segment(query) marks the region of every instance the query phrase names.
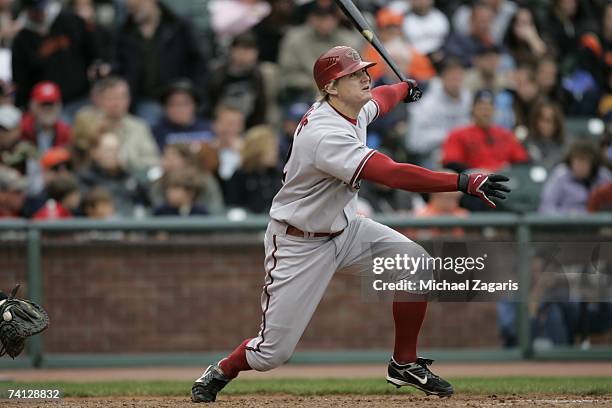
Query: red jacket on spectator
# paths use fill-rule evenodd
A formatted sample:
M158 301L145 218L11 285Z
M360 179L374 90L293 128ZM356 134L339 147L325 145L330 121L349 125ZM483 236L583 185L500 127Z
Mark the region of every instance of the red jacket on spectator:
M48 220L68 218L72 218L72 214L70 211L54 200L51 199L46 202L44 206L35 213L32 218L36 220Z
M22 130L21 139L30 142L36 146L37 145L36 128L33 115L29 112L28 112L23 115L21 126L22 126ZM72 134L70 126L59 119L55 126L55 132L53 144L53 147L57 147L66 145L70 143Z
M463 165L465 168L495 171L511 163L524 162L528 160L528 154L520 143L511 132L499 126L492 126L486 130L474 124L451 131L442 148L442 162L444 166L454 163Z

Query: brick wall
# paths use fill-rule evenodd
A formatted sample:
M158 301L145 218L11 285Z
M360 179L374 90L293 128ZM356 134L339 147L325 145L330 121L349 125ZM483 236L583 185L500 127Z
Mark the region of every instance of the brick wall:
M43 248L43 271L44 305L48 310L52 321L50 328L43 336L45 351L58 353L219 351L232 349L238 342L257 333L261 319L259 302L264 275L263 266L263 247L259 235L211 236L177 237L159 236L124 240L120 242L91 242L56 236L46 237ZM361 298L359 280L347 274L336 274L298 347L299 350L322 350L384 348L391 349L393 344L393 323L390 303L364 303ZM470 347L498 345L494 303L459 304L455 303L431 303L420 341L422 347ZM5 287L15 280L25 280L25 250L1 246L0 251L1 266L0 285ZM478 336L473 335L477 326Z

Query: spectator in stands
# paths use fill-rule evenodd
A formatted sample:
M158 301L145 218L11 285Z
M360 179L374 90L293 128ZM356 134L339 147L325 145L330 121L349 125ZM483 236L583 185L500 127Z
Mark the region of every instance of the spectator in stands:
M15 7L17 3L12 0L5 0L0 2L0 47L3 48L10 49L13 41L18 32L23 28L24 20L19 18L17 7Z
M210 14L212 28L221 47L226 47L232 38L241 33L249 30L264 18L270 14L271 8L267 1L259 0L211 0L208 6Z
M90 78L97 79L108 75L111 71L111 65L108 63L113 60L114 56L115 40L115 33L108 27L102 24L99 24L97 20L96 9L94 0L68 0L67 4L68 8L85 21L86 28L92 35L96 44L100 60L92 67L95 71L90 73Z
M198 204L196 199L202 187L197 173L191 169L182 169L168 173L164 181L165 186L165 195L166 199L164 204L154 210L154 216L184 216L207 215L208 211L205 206Z
M213 136L209 122L198 116L199 107L201 102L201 96L191 81L187 79L182 79L173 82L166 88L162 94L161 100L164 108L164 115L159 122L153 129L154 137L161 152L167 144L180 143L202 143L210 140Z
M80 192L78 182L75 176L71 174L63 174L54 179L48 184L47 189L49 198L42 207L33 215L33 219L38 220L48 220L70 218L74 216L74 211L78 209L80 202Z
M511 163L524 162L528 160L527 152L511 132L493 123L493 119L495 112L493 93L487 89L476 93L472 110L473 124L455 129L451 132L443 145L442 150L443 155L442 160L443 166L459 172L468 169L480 169L493 172Z
M540 98L540 93L533 68L527 65L524 65L517 68L512 74L509 79L509 87L505 90L496 96L496 105L497 113L495 119L496 123L508 129L526 128L528 126L529 116L533 108Z
M377 12L376 19L377 27L377 31L379 38L393 59L407 76L418 81L426 81L435 76L436 72L429 58L414 47L404 38L402 31L402 26L403 16L389 8L383 8ZM376 65L368 69L372 82L376 84L385 83L390 82L384 76L393 77L393 84L397 80L396 76L390 69L378 52L368 43L364 47L362 53L363 60L376 62Z
M488 28L490 37L496 45L501 45L504 35L507 31L511 20L517 11L517 5L513 1L507 0L483 0L479 3L477 3L473 6L465 5L460 6L453 15L453 30L464 35L469 35L468 27L470 26L470 18L473 18L473 11L479 4L483 4L489 7L492 12L492 22Z
M612 90L612 84L610 80L612 76L612 2L607 2L602 15L601 26L600 30L593 30L584 34L580 38L580 43L577 55L579 69L588 72L596 83L598 94L610 94Z
M142 213L144 206L148 205L148 193L142 184L134 177L125 171L120 160L120 141L118 135L109 132L102 135L97 142L91 149L90 154L92 161L90 165L78 175L85 191L94 187L103 187L112 193L114 205L119 215L126 217L138 216Z
M165 193L166 179L170 173L175 173L181 170L190 169L197 173L201 181L201 187L196 198L196 203L201 206L207 209L208 212L216 215L223 214L225 209L223 195L217 179L199 162L198 150L201 147L193 144L181 144L179 143L166 145L163 154L161 162L162 173L159 179L152 183L150 191L153 207L157 208L163 205L165 198Z
M37 160L38 152L36 148L33 144L21 139L21 112L16 107L9 105L2 105L0 108L0 165L7 166L15 169L25 176L28 171L28 162L31 160Z
M461 194L457 192L444 192L442 193L430 193L428 199L427 204L423 207L415 211L414 216L416 218L436 217L440 216L467 217L470 211L460 207ZM420 229L414 232L419 239L429 238L442 235L460 237L464 235L464 230L460 227L449 228L451 229L438 228Z
M271 206L272 200L282 185L282 172L278 167L278 141L276 133L271 127L263 125L252 128L247 132L242 149L242 165L233 175L227 184L226 195L226 201L228 206L240 207L246 209L250 212L259 214L268 213Z
M533 14L529 8L521 7L516 12L510 21L509 27L504 36L503 44L510 53L517 65L528 64L533 65L549 51L546 43L543 39L540 30Z
M53 147L41 156L38 166L36 168L40 170L40 174L36 173L29 176L27 198L25 203L23 212L26 217L30 217L43 206L49 198L48 185L59 177L72 174L73 169L70 151L64 147Z
M245 32L235 37L232 42L227 60L212 70L208 89L211 111L220 103L239 107L242 111L246 118L246 126L251 127L266 122L268 110L265 91L266 87L264 77L258 59L257 39L252 32Z
M14 169L0 165L0 219L5 218L14 218L23 217L23 208L26 197L27 179Z
M357 34L340 27L337 7L331 4L325 6L317 1L309 10L306 22L289 30L281 43L279 54L279 62L282 96L284 100L293 101L298 100L311 101L319 95L312 77L312 62L331 47L340 44L360 49L360 39Z
M568 58L573 59L578 48L580 35L591 25L591 19L590 12L583 2L576 0L553 0L552 5L549 9L545 26L548 36L553 42L555 49L555 53L562 66L566 63L571 62Z
M109 219L115 217L115 212L112 195L109 191L101 187L94 187L85 193L82 200L82 206L83 214L88 218L103 220Z
M546 55L545 57L539 58L535 67L535 78L540 95L560 104L564 112L567 112L568 97L561 87L559 69L557 62L551 55Z
M69 145L71 141L71 128L60 117L62 108L60 88L53 82L45 81L35 85L32 91L29 106L29 111L23 115L21 126L22 130L22 139L31 143L36 146L40 153L43 154L52 147L56 147Z
M213 125L213 130L215 137L212 142L208 145L203 146L203 149L210 150L214 158L205 164L209 170L218 177L225 196L225 185L235 172L241 165L241 152L243 144L243 133L245 129L245 120L244 115L241 110L231 106L223 105L219 105L216 110L215 119Z
M70 121L78 109L86 103L89 86L88 71L98 57L98 53L95 42L84 21L69 10L63 10L60 3L46 0L23 0L22 4L25 8L25 26L16 36L12 45L12 73L16 88L16 105L24 108L35 84L42 81L53 81L60 87L63 100L63 116Z
M560 162L564 153L564 141L565 137L564 124L564 117L560 107L557 103L546 100L542 100L533 107L530 117L528 131L528 135L524 142L524 145L532 161L550 170Z
M500 67L501 50L498 46L494 45L482 46L477 48L474 54L472 68L468 69L465 82L466 86L470 91L475 92L481 89L490 89L496 94L505 89L508 85L507 75L501 72Z
M279 157L278 161L279 165L279 170L283 168L287 158L294 134L301 120L310 107L307 103L301 102L296 102L287 106L283 114L281 128L281 133L279 139Z
M470 121L470 113L472 102L471 92L464 85L464 69L460 61L449 57L442 66L439 78L432 80L428 89L419 103L409 107L410 117L408 133L406 140L406 144L409 151L416 154L420 164L430 168L437 167L440 159L440 148L451 130L459 126L467 125Z
M441 11L434 7L434 0L410 0L410 9L403 19L403 31L406 38L416 49L422 55L432 55L438 52L442 47L450 31L450 25L448 19ZM433 58L435 61L439 58Z
M495 42L491 34L494 15L493 9L485 3L477 3L471 9L469 23L464 25L469 28L467 32L456 31L451 34L445 44L444 49L444 57L452 56L461 59L465 66L471 66L474 55L479 48L492 46Z
M260 61L277 63L278 59L278 55L281 41L287 32L292 28L294 7L292 0L271 0L269 3L271 7L270 13L263 20L253 27L254 34L256 34L259 52Z
M159 151L149 128L145 122L129 113L130 97L130 91L127 81L118 77L106 77L97 82L94 86L96 95L97 108L102 112L109 129L119 137L120 143L120 160L123 168L127 171L133 173L142 173L159 163Z
M199 87L204 86L207 70L204 56L198 43L192 27L188 20L175 14L168 6L157 0L128 0L126 3L128 14L127 20L119 32L117 40L117 60L119 73L126 78L132 93L135 113L151 126L156 125L163 111L158 101L159 92L172 81L181 78L188 78Z
M602 184L598 187L594 188L589 197L587 208L589 212L612 212L612 181Z
M548 214L573 213L583 213L587 211L587 204L590 193L599 186L612 180L612 173L605 167L601 165L600 155L596 148L591 142L579 140L573 143L569 149L565 162L555 167L544 187L541 198L539 212Z
M89 164L90 159L89 154L92 145L96 144L99 137L104 133L109 130L109 125L106 120L104 115L99 109L82 109L76 116L73 126L72 149L72 162L76 171L80 171Z

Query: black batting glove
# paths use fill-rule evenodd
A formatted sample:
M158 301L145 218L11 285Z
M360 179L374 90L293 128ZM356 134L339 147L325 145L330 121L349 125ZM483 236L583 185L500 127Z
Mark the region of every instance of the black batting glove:
M418 101L421 97L423 92L422 91L418 86L417 82L411 79L408 79L404 80L408 85L409 88L407 96L404 100L405 103L410 103Z
M506 185L499 183L509 181L508 177L502 175L492 174L474 173L470 174L466 173L460 173L458 180L458 190L481 199L487 203L491 208L496 208L496 205L491 198L505 199L507 197L504 193L508 193L511 191Z

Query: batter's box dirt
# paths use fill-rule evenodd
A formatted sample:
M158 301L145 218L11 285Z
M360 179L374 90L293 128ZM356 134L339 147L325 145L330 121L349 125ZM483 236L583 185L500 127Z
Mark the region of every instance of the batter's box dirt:
M43 407L122 408L180 408L187 407L191 408L202 407L218 408L239 407L255 408L286 407L294 408L303 407L313 408L332 407L361 408L394 407L402 408L411 407L469 407L473 408L486 407L565 407L569 408L580 407L612 407L612 396L595 396L567 395L562 396L548 395L503 396L489 395L456 395L451 398L424 397L411 395L401 396L382 396L378 395L366 396L340 395L299 397L288 395L259 395L221 396L215 404L193 404L188 397L155 397L81 398L69 398L55 402L28 401L10 402L2 401L1 406L9 408Z

